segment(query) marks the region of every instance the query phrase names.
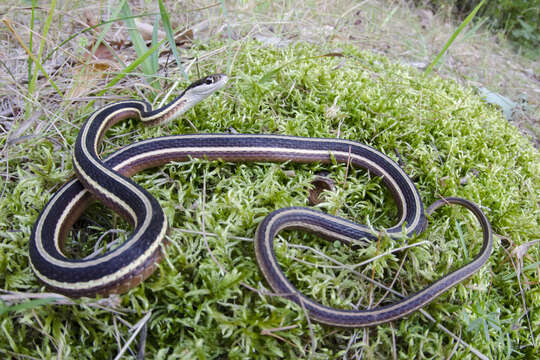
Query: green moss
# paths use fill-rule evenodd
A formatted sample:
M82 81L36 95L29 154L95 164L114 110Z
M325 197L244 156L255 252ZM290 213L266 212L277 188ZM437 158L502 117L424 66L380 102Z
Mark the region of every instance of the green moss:
M260 289L267 286L256 265L252 244L238 237L252 237L259 222L273 210L285 206L307 206L307 194L315 172L327 169L338 186L318 207L324 211L378 227L393 225L397 215L395 206L380 180L359 169L346 169L346 165L240 164L194 160L183 163L174 163L136 175L134 179L158 198L172 223L167 258L153 276L121 298L122 313L117 314L91 305L95 299L79 299L76 305L44 305L25 313L9 313L0 318L0 351L42 357L112 358L119 350L116 337L130 338L129 326L151 311L147 329L146 352L148 358L303 358L311 354L314 359L339 358L347 351L363 350L369 358L389 358L394 347L398 358L451 356L456 342L417 312L404 319L370 329L370 337L362 344L363 332L312 324L316 347L312 347L309 325L301 308L286 300L253 292L241 284ZM316 57L331 51L301 44L287 49L265 48L246 42L235 58L230 86L190 111L184 118L161 128L144 128L132 120L114 127L109 133L105 153L137 140L164 135L196 132L186 120L194 124L198 132L274 133L314 137L341 137L366 143L399 160L415 181L426 205L441 196L461 196L482 205L496 232L518 245L539 237L540 154L494 109L483 104L474 91L434 76L426 78L415 70L389 62L386 58L345 46L342 57ZM54 191L71 176L70 150L79 126L93 109L71 108L59 117L72 120L73 124L57 122L58 132L52 130L23 144L7 146L5 165L10 178L2 177L3 196L0 203L0 287L10 291L38 292L44 290L29 269L27 244L33 222ZM538 310L530 313L537 345L532 346L515 272L498 238L490 263L469 280L446 293L425 309L438 321L483 353L498 358L524 357L539 351ZM349 308L367 306L372 295L375 303L385 293L326 260L299 245L307 245L345 264L355 264L404 244L386 238L353 251L340 244L329 243L300 232L286 232L276 242L277 254L288 277L305 293L330 306ZM451 208L436 213L426 233L408 243L430 240L425 244L381 258L357 270L389 286L405 258L393 289L410 294L464 263L479 249L479 230L466 212ZM101 234L112 226L128 229L111 212L96 218L101 209L85 214L86 221L94 221L86 253ZM524 258L525 274L534 282L534 263L540 256L537 246ZM223 274L212 259L201 236L185 230L201 232L203 215L205 230L218 235L205 237L215 257L227 272ZM537 289L525 289L525 302L532 308L540 301ZM458 346L455 358L471 358L471 352ZM138 342L134 341L124 357L136 358ZM263 331L286 327L270 336ZM204 178L206 189L204 211L202 206ZM211 73L214 64L202 70ZM325 265L315 268L307 262Z

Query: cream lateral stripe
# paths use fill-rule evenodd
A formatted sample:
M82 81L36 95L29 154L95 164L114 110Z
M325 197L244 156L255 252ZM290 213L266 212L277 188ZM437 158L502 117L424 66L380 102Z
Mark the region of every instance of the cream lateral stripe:
M146 215L143 224L135 234L121 247L97 259L81 262L74 262L62 261L50 256L43 248L41 241L38 241L38 250L41 256L49 262L61 267L74 269L102 264L123 252L134 244L146 230L150 224L151 218L151 206L147 198L137 188L94 160L92 156L88 153L86 146L86 136L82 140L83 145L82 149L87 159L95 166L115 180L120 182L134 192L139 199L143 202L146 210ZM101 186L86 174L74 156L73 163L79 172L91 186L107 196L112 201L129 213L134 222L136 229L137 225L137 216L131 207L122 200ZM69 212L67 207L62 213L60 217L61 221L57 221L54 235L55 247L59 251L59 232L65 218ZM89 126L86 126L83 130L85 134L88 132ZM74 204L79 200L77 198L69 203ZM39 232L40 236L42 228L40 225ZM59 254L64 254L60 250ZM41 240L41 236L37 237Z
M85 189L85 191L81 191L78 195L74 197L62 212L54 229L54 233L53 237L54 241L54 245L59 254L65 257L68 257L64 253L60 246L60 230L61 226L65 221L71 210L74 204L76 204L85 194L85 193L89 191ZM41 241L39 241L38 246L38 250L42 257L46 258L50 262L54 262L59 261L48 254L45 250ZM41 239L41 235L39 238Z
M123 162L121 167L125 167L127 163L134 163L143 159L154 157L161 155L178 153L193 154L199 152L212 152L224 154L229 153L231 154L245 152L269 152L279 154L288 154L293 155L297 154L308 155L328 155L330 151L324 150L292 149L287 148L251 147L206 147L202 148L198 147L183 147L175 149L163 149L146 152L130 158ZM401 189L394 179L381 167L377 164L365 158L358 156L353 153L337 152L333 152L334 156L338 155L350 157L367 163L372 167L378 170L386 180L392 183L393 188L395 188L399 194L400 201L403 205L407 202L399 189ZM421 212L417 211L414 221L410 224L407 224L407 228L414 228L420 219ZM402 225L407 215L407 208L403 206L402 216L397 225L393 227L397 227ZM411 191L414 195L416 208L420 207L420 201L416 192L411 187ZM404 179L408 179L406 176Z
M399 308L403 308L405 304L414 302L418 297L423 295L422 291L402 301L377 310L364 310L358 313L356 316L361 317L365 317L367 315L379 315L385 313L391 312ZM264 252L269 255L274 253L273 252L270 247L273 238L269 232L275 222L281 218L295 215L297 213L301 213L303 210L292 210L288 211L285 211L275 216L267 225L264 240L265 238L264 245L265 243ZM327 307L316 302L302 293L304 303L308 303L312 307L317 309L323 312L341 316L345 315L351 317L355 316L350 310L340 310ZM271 259L270 263L273 270L273 274L279 276L283 285L287 286L290 293L301 294L290 282L284 275L275 259L275 255L266 257ZM290 223L286 223L274 230L276 234L280 231L288 227ZM466 271L468 267L474 265L474 263L472 263L457 271L458 272ZM437 293L437 295L444 292L444 288ZM411 312L415 310L411 308Z
M106 167L100 162L96 161L88 150L87 139L88 132L92 121L89 121L83 130L83 135L81 139L81 146L83 153L87 160L91 162L96 168L103 172L108 176L132 191L139 198L144 202L147 215L142 228L146 228L149 221L151 205L149 203L147 198L139 189L139 188ZM84 171L74 156L73 158L78 170L86 175L84 178L95 188L99 189L119 205L131 214L136 225L137 223L137 217L132 209L126 203L110 192L102 187L96 182L90 179L90 177ZM107 121L104 121L100 127L100 131L96 135L94 147L97 146L97 140L100 136L102 131L105 129ZM127 110L125 108L112 114ZM113 115L111 115L106 118L109 118Z
M97 155L99 153L98 149L99 143L98 141L101 136L106 130L110 125L108 120L113 117L120 113L128 111L134 111L139 115L139 119L141 117L141 113L138 108L132 107L127 108L123 108L116 111L108 115L106 119L101 123L96 133L98 135L94 139L94 143L93 145L94 151ZM87 123L83 131L84 131L83 140L87 140L86 139L88 135L88 132L95 117L92 117ZM132 103L136 102L139 103L143 106L145 106L143 102L134 101L128 103ZM115 106L119 104L114 104Z
M78 263L62 261L50 256L44 249L40 241L38 243L38 250L43 258L52 263L58 266L66 268L82 268L103 263L118 255L123 252L139 239L149 225L151 220L151 207L147 199L138 191L139 198L144 202L147 213L143 223L138 232L135 233L132 238L127 241L124 247L120 247L102 257L92 260ZM136 224L136 216L133 210L126 203L119 199L113 194L104 189L87 176L85 178L91 185L105 193L108 197L112 198L130 214L134 218ZM60 229L66 215L68 215L69 209L66 208L63 212L60 218L62 221L57 222L54 235L55 246L58 250L59 236ZM74 163L79 169L79 167L74 157ZM75 204L77 200L73 200L69 204ZM85 174L83 170L81 168L81 173Z
M414 184L411 184L407 174L389 158L387 156L372 148L363 144L348 140L316 138L297 138L302 141L317 142L331 142L344 144L362 148L367 151L376 153L380 156L388 160L388 164L394 168L406 181L415 199L415 204L416 208L421 208L421 202L415 189ZM393 183L395 188L398 188L393 178L388 175L379 165L367 159L348 152L337 152L335 151L331 153L358 159L368 163L379 170L385 177ZM114 155L119 155L126 151L130 150L135 146L145 143L152 143L153 141L170 140L178 139L178 136L167 136L154 139L144 140L136 144L129 145L119 150ZM181 135L183 139L207 139L218 138L226 136L225 134L204 134L202 135ZM207 147L202 148L181 148L190 150L194 149L198 151L210 151L220 152L222 148L233 153L241 150L237 147L228 148L224 147L217 147L213 148ZM288 152L292 149L286 148L270 148L264 147L258 148L246 147L241 151L250 151L251 149L263 151ZM272 135L267 138L271 139L294 140L296 137L288 136ZM241 134L242 138L260 138L265 136L253 134ZM308 150L303 150L305 154L316 153L318 150ZM404 207L404 212L400 221L400 225L406 217L406 210ZM416 225L421 215L418 211L414 222ZM328 154L330 151L319 150L318 154ZM138 158L146 157L143 153ZM401 194L402 203L405 203ZM169 151L171 153L178 151ZM301 151L295 151L297 154ZM167 153L168 149L163 152Z
M95 160L88 150L86 141L86 137L82 137L81 146L83 153L87 160L91 162L95 167L120 184L134 193L145 205L146 215L143 225L141 226L141 230L146 229L150 221L151 213L152 213L150 204L147 197L140 191L138 187L134 185L123 177L110 170L99 162ZM117 204L132 214L136 226L137 224L137 217L132 209L123 201L93 180L91 182L87 173L84 177L93 187L98 189L112 200L119 203ZM73 157L74 161L77 165L78 171L79 169L83 174L84 172L76 160L76 157ZM86 134L88 130L88 126L84 130Z
M359 239L348 237L343 235L313 224L309 224L298 221L292 221L286 223L284 227L280 227L279 231L290 228L295 228L308 229L312 231L326 235L334 239L344 240L351 244L357 244L359 241ZM304 212L301 210L295 209L290 212L287 216L296 215ZM359 226L358 229L368 232L369 229ZM320 216L328 219L326 220L334 221L334 219L326 216ZM313 213L306 213L309 215L313 216ZM350 225L349 223L345 225Z
M281 279L281 283L287 286L287 287L291 293L297 293L297 291L292 285L289 280L285 277L279 266L275 260L275 256L271 248L273 240L273 234L270 233L274 223L284 217L292 216L298 213L302 213L302 211L297 209L291 209L282 212L277 215L275 215L267 225L264 234L264 247L263 251L266 256L266 258L271 260L270 263L273 269L273 273ZM276 234L283 229L287 228L289 224L286 222L275 231ZM311 303L315 303L310 299L306 297L306 299ZM267 278L272 278L272 276L267 276Z
M232 153L250 151L266 151L283 153L285 149L291 154L310 154L325 155L329 152L322 150L318 151L314 150L301 150L263 147L259 148L248 147L242 148L237 147L231 148L218 147L214 148L207 147L203 148L181 148L182 152L192 153L209 151L218 152L228 152ZM89 263L79 263L63 262L51 257L43 250L42 246L39 247L40 254L49 261L63 267L75 268L96 265L108 260L124 250L118 249L102 258L96 259ZM136 162L138 160L166 153L173 153L178 152L178 149L158 150L135 156L115 166L115 170L126 167L128 163ZM350 153L350 157L355 157L367 162L386 176L394 185L396 189L400 189L389 175L381 168L376 164ZM128 242L132 244L139 238L141 233L149 224L150 219L146 216L145 222L138 233ZM107 196L116 197L108 192L96 183L91 181L86 175L87 181L90 181L92 186L102 190ZM115 201L124 203L122 207L129 210L131 216L136 220L135 214L131 208L120 199L116 198ZM61 221L59 221L55 233L55 245L58 249L58 237ZM419 212L412 224L407 224L407 228L414 228L419 221ZM142 194L139 193L139 197L145 200L145 204L148 211L150 205ZM406 215L406 208L404 207L404 213L401 220L395 227L400 226ZM368 228L358 225L358 229L370 231ZM349 156L349 153L337 153L342 156ZM63 211L62 218L67 215L67 211ZM400 198L403 204L404 199L400 192ZM349 226L349 223L341 223ZM80 168L79 164L75 165ZM128 247L132 245L124 245Z
M273 240L269 231L273 224L280 216L276 215L274 219L267 224L262 252L270 262L274 275L263 270L268 279L274 279L276 274L281 280L281 284L294 293L302 296L304 303L308 309L312 308L323 315L312 315L326 324L342 326L367 326L377 324L404 316L418 309L470 275L488 259L491 251L492 243L491 226L483 213L472 202L458 198L448 198L437 201L441 203L448 202L466 207L475 215L483 230L483 250L474 260L436 281L431 285L407 298L396 303L378 309L357 311L334 309L320 304L299 292L285 279L274 256L268 256L270 249L270 244ZM287 227L289 223L285 222L274 231L275 234ZM286 216L294 215L294 212L302 212L302 210L291 210ZM372 321L365 321L366 317L377 317ZM347 322L338 321L339 318L345 318ZM256 252L258 258L263 255ZM392 313L397 313L397 315L387 315Z
M49 262L53 263L59 266L69 268L79 268L99 264L104 262L126 250L119 248L101 258L92 260L88 260L83 263L62 262L55 258L50 256L44 249L42 241L43 237L42 235L43 221L47 217L54 202L58 198L70 187L67 185L51 199L48 206L44 209L36 228L36 237L37 249L40 255ZM69 215L73 206L89 191L85 189L75 196L66 207L60 216L55 228L54 235L54 244L57 251L61 254L65 256L60 248L60 236L59 236L61 225L65 222L65 218ZM122 164L118 164L112 168L117 171L122 168ZM67 184L71 184L79 180L73 180ZM131 244L133 241L129 241Z
M100 115L106 110L112 107L115 107L123 104L127 104L138 103L144 106L144 102L134 100L130 101L129 100L123 101L113 103L105 106L94 112L88 119L84 125L83 131L85 131L85 136L87 136L88 130L93 121L95 120L96 116ZM127 108L123 108L106 117L107 119L116 114L128 110L132 110L136 111L140 114L137 108L129 107ZM98 133L102 132L104 127L108 125L108 121L103 121L98 130ZM96 149L96 153L98 152Z
M49 261L52 259L43 247L43 238L42 234L43 224L55 202L67 191L71 185L79 180L74 179L65 184L65 186L59 192L55 193L43 211L36 224L36 240L37 248L41 256L45 258ZM63 224L66 218L69 214L72 208L85 194L89 192L86 188L71 200L62 213L58 221L58 224ZM60 247L59 230L59 226L56 226L54 234L54 246L59 254L65 255ZM112 169L117 170L121 168L121 165L117 165Z
M179 105L174 105L171 109L167 109L163 111L157 113L151 116L144 116L138 108L134 107L130 107L122 108L108 115L106 119L101 123L97 131L98 136L95 137L94 148L95 153L98 154L98 148L99 144L98 140L100 136L105 130L109 125L109 119L115 116L120 113L128 111L133 111L137 113L139 118L144 123L159 118L163 116L170 111L174 111L169 116L174 117L181 115L183 113L183 109L179 106ZM123 103L132 104L137 103L144 107L146 112L147 103L139 101L133 100L135 101L128 101L119 103L115 103L105 108L98 111L98 114L109 107L121 105ZM95 118L95 116L92 116L87 124L84 134L84 138L87 138L88 129L90 128L90 125Z
M186 111L184 108L187 103L187 101L178 101L178 102L170 107L151 116L141 115L141 120L143 123L148 122L150 122L161 117L165 117L166 116L172 118L178 117Z
M50 261L50 257L43 247L43 237L42 233L44 220L48 217L50 211L57 199L61 197L65 191L67 191L70 185L74 183L79 180L72 180L65 186L58 192L52 198L42 212L36 225L36 243L39 254L43 257ZM63 223L64 220L74 203L75 203L88 191L86 190L80 192L78 196L74 198L62 213L59 220L59 223ZM54 239L55 247L59 253L63 255L63 251L59 248L59 240L57 236L56 237L57 232L56 230Z
M183 102L182 102L175 105L174 106L171 113L166 116L171 119L178 117L183 114L186 110L183 109L183 106L189 105L187 101ZM159 117L155 115L150 117L145 117L142 122L147 122L152 121L157 118ZM163 116L162 114L159 116Z
M394 161L380 151L361 143L349 140L330 138L312 138L298 137L290 135L278 135L270 134L272 135L249 134L233 135L225 134L195 134L191 135L172 135L149 139L128 145L116 151L114 155L119 155L124 152L129 151L134 147L140 146L141 144L164 140L174 140L180 137L183 139L209 139L229 137L236 137L244 139L260 139L262 138L272 140L272 139L285 140L297 140L305 142L318 142L342 144L361 148L371 153L375 153L379 156L383 157L390 161L395 169L400 172L403 177L408 177L408 176L401 167L394 165Z
M62 262L52 257L45 252L40 241L38 243L38 249L41 255L49 261L59 266L70 268L79 268L98 264L108 260L124 250L125 249L118 249L108 254L102 258L95 259L89 262L80 263ZM243 152L248 150L257 151L265 151L272 150L276 152L283 152L283 148L237 148L222 148L182 148L182 152L211 151L232 152ZM151 157L165 153L173 153L178 152L178 149L172 150L158 150L135 156L115 166L114 170L125 168L128 164L144 158ZM59 236L60 224L64 222L64 218L69 213L67 208L62 214L55 231L55 246L59 251ZM287 149L291 154L298 153L308 154L314 153L327 155L326 151L303 150L301 151ZM370 231L369 228L357 224L355 227L365 231ZM414 222L407 227L414 228L418 222L419 216L417 216ZM351 223L341 222L337 219L332 219L333 221L338 222L344 225L351 226ZM136 234L129 242L132 243L137 240L140 234ZM131 216L135 216L133 210L126 204L125 208L130 209ZM145 218L145 223L141 229L146 228L149 222ZM372 162L370 165L380 169L381 172L386 173ZM99 185L95 183L91 185L101 189ZM103 188L104 192L113 196L115 195L109 193ZM350 155L342 152L341 156ZM402 203L404 200L403 196L400 196ZM41 225L39 225L39 233L41 233ZM70 203L74 204L77 200L74 200ZM403 217L400 222L397 226L403 222ZM88 176L84 177L89 180ZM122 200L116 199L120 202ZM386 174L389 179L391 178Z
M154 241L142 255L126 266L119 269L109 275L93 280L85 282L78 282L74 283L62 282L49 278L42 274L32 265L32 267L39 278L44 282L54 287L72 290L84 290L101 286L125 276L146 262L149 257L154 253L161 244L161 241ZM164 239L167 229L167 221L165 221L158 237L160 239ZM89 267L89 263L85 261L84 265Z
M83 175L85 180L95 189L103 194L113 202L115 203L127 212L128 212L134 223L136 228L138 221L137 216L134 210L129 205L112 193L106 190L90 177L88 175L80 165L75 157L73 157L73 163L74 167L76 167L78 172Z

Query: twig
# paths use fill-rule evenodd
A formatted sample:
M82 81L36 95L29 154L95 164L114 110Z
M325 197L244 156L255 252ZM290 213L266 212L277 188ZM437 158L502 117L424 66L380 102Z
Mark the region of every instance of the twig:
M118 327L116 316L113 316L114 338L115 337L118 349L120 350L122 348L121 341L121 336Z
M405 250L414 247L430 243L425 240L413 244L409 244L399 248L393 249L375 256L363 262L351 265L346 264L336 265L336 266L316 264L299 259L295 258L296 261L302 262L308 265L324 268L339 269L343 269L341 268L352 270L357 268L368 264L378 259L391 254L397 252ZM314 248L304 245L291 244L287 243L287 247L309 250L322 257L328 259L326 260L331 260L331 258L320 251Z
M142 319L137 322L132 329L133 330L134 329L133 333L117 355L114 359L114 360L118 360L122 358L123 353L126 351L137 335L142 329L149 319L152 313L150 310Z
M529 310L527 305L524 291L522 286L521 279L521 269L522 265L517 265L514 261L511 253L509 253L507 249L501 244L501 246L508 256L515 270L521 297L524 309L525 315L527 319L528 324L531 338L533 346L535 346L535 338L530 319L529 314ZM499 238L503 238L500 235Z
M396 342L395 331L392 320L391 322L390 320L389 325L391 330L392 338L392 356L394 360L397 360L397 355Z
M458 345L459 347L459 342L456 342L455 346L453 347L451 352L449 356L448 355L448 360L450 360L457 351ZM461 327L460 329L460 334L461 332ZM458 337L461 337L461 333L460 336Z
M350 145L348 151L348 156L347 161L345 175L344 174L343 188L345 188L349 171L350 166L351 154L352 149Z
M400 273L402 269L404 264L407 257L407 253L405 253L403 257L399 267L389 287L392 288L397 280ZM378 301L375 305L375 307L379 306L384 300L388 295L389 293L387 290L384 294Z
M422 308L418 310L418 311L430 321L436 324L437 328L444 332L455 340L461 345L468 349L479 358L482 360L490 360L488 357L481 353L471 345L465 342L459 337L452 333L452 332L442 325L428 313L423 309Z
M396 121L388 127L383 130L375 135L371 140L372 141L380 135L394 127L394 126L398 124L398 121Z
M106 236L110 234L114 234L125 233L125 231L120 229L109 229L100 236L96 242L94 246L94 252L83 259L86 259L84 260L93 258L100 254L103 250L103 247L101 247L101 243L105 237ZM105 246L105 250L109 250L112 247L118 244L121 240L122 239L116 239L109 243Z
M146 341L147 335L148 322L145 322L142 328L142 329L139 341L139 347L137 355L137 360L144 360L145 350Z
M358 333L355 331L348 341L347 346L344 352L343 360L348 360L347 355L350 350L352 346L356 341L356 340L358 337Z
M308 313L303 300L301 296L299 294L295 294L293 295L297 298L306 317L306 320L308 324L308 327L310 331L311 342L312 346L311 346L309 358L312 358L315 352L317 347L317 343L312 324Z
M96 307L116 314L122 314L128 310L125 309L117 310L110 307L117 307L119 303L119 298L116 294L103 299L86 302L75 302L69 298L63 295L55 293L26 293L6 291L0 289L0 291L6 295L0 295L0 299L8 304L18 303L32 299L43 299L52 298L56 300L50 303L53 305L72 305Z
M60 352L58 343L54 337L44 331L44 327L42 322L39 318L39 317L35 311L35 309L32 309L31 312L35 320L39 326L38 328L31 326L34 328L41 334L45 337L48 338L56 349L60 357Z
M179 231L184 233L200 235L202 236L203 234L207 236L216 237L220 237L220 235L213 233L199 231L186 229L182 228L176 228L173 230ZM227 238L235 240L245 241L249 242L253 242L253 238L235 236L233 235L228 235Z
M276 338L292 346L296 345L286 339L274 333L275 332L289 330L293 329L298 327L298 325L288 325L290 326L286 326L277 328L265 329L261 330L260 334L263 335L268 335Z

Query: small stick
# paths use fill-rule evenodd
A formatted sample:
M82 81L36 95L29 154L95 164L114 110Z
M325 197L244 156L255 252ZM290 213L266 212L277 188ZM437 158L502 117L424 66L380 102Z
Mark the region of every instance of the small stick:
M150 310L138 323L134 325L134 331L133 333L117 355L113 360L117 360L121 359L124 353L133 341L137 335L143 328L144 326L148 321L152 313Z

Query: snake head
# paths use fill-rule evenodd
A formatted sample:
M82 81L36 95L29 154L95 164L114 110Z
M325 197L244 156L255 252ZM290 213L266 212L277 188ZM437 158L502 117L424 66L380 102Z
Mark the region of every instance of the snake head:
M216 91L224 87L228 80L228 76L225 74L212 74L196 81L192 83L186 88L185 93L191 96L204 99L205 98Z

